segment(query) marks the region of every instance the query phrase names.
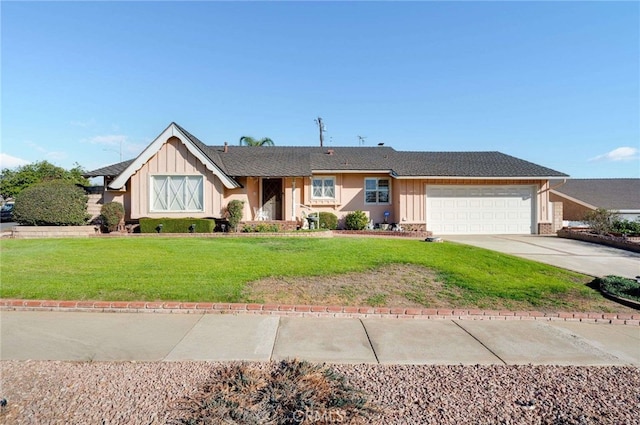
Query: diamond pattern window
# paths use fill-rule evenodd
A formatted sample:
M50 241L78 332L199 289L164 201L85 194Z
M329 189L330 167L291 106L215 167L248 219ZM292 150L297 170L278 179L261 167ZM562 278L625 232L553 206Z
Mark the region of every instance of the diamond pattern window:
M170 176L151 176L151 211L158 212L163 211L178 212L182 211L189 212L200 212L204 211L203 195L203 176Z

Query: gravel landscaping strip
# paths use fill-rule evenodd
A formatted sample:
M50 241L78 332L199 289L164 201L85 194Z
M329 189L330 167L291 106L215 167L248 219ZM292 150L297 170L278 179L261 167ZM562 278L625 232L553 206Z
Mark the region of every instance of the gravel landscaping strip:
M351 385L369 394L369 400L381 410L368 422L375 424L640 424L640 369L632 367L521 366L392 366L364 365L333 365L335 370L347 376ZM115 362L1 361L0 398L7 399L7 405L0 408L0 424L164 424L177 417L176 402L181 398L194 395L219 362L157 362L149 363ZM308 423L327 423L308 415ZM340 416L332 418L332 423L340 423ZM273 367L271 363L262 363L260 367Z

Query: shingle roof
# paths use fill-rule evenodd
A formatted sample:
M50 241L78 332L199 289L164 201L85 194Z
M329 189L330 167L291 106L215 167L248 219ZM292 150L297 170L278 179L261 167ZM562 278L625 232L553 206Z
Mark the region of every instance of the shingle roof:
M331 148L321 147L297 147L275 146L256 147L242 146L227 146L227 153L222 146L213 146L209 151L215 152L224 164L227 173L232 176L278 177L283 176L297 177L302 176L310 176L314 171L363 170L376 170L391 171L391 165L390 158L396 153L392 148L384 147L335 147Z
M108 177L113 177L118 175L124 171L135 159L131 159L129 160L114 164L104 167L88 172L84 173L83 176L88 178L105 176Z
M565 195L577 200L584 202L597 208L602 208L614 210L640 210L640 179L636 178L623 178L619 179L569 179L562 185L551 190L559 194ZM552 181L551 186L557 185L561 181Z
M373 171L386 172L399 177L485 177L489 178L564 177L568 175L551 169L498 152L419 152L397 151L390 147L381 146L373 147L337 147L271 146L258 147L242 146L227 146L226 151L224 146L208 146L179 125L172 123L201 151L228 176L235 177L245 176L260 177L292 177L311 176L314 172L355 171ZM86 173L86 177L107 176L115 176L122 172L132 161L126 161Z
M556 177L567 176L566 174L511 156L498 152L397 152L394 161L394 169L398 176L485 177Z

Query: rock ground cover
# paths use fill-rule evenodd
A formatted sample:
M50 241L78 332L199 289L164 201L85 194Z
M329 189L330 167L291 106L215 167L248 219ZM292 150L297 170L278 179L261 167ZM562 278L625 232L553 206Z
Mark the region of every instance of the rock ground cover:
M345 376L349 384L364 392L369 402L379 410L368 417L364 423L383 424L591 424L631 425L639 423L637 413L640 400L640 369L631 367L518 366L391 366L363 365L335 365L330 367ZM195 362L144 363L0 361L2 397L6 398L8 404L0 409L0 424L165 424L179 418L179 400L194 395L215 370L229 366L221 363ZM309 419L306 423L350 423L334 415L334 422L322 422L310 411L297 417ZM268 370L276 366L272 363L254 363L252 367ZM209 423L221 423L214 419Z

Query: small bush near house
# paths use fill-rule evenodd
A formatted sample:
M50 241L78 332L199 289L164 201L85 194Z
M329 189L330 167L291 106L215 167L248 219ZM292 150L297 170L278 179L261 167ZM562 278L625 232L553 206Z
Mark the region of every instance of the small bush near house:
M268 232L275 233L280 231L278 224L266 224L261 223L261 224L246 226L242 227L242 232L247 233L255 232L258 233L263 233Z
M48 181L31 186L21 191L15 198L14 213L14 220L23 225L63 226L80 225L86 224L89 218L87 211L87 197L83 189L70 182L60 181Z
M105 204L101 208L100 215L100 219L104 228L105 228L107 232L113 232L117 230L118 226L124 218L125 214L125 210L123 205L119 202L110 202Z
M347 230L363 230L367 228L369 221L369 219L363 211L357 210L346 215L345 220L345 226Z
M336 215L332 213L328 212L319 212L319 227L322 229L326 229L333 230L337 229L338 219Z
M598 209L588 212L585 216L584 220L588 225L594 233L602 235L606 234L612 231L613 225L618 218L617 212L608 210L603 208L598 208Z
M602 289L609 293L619 297L634 300L640 302L640 283L635 280L612 275L611 275L596 279Z
M224 215L227 219L231 228L235 231L238 225L242 219L244 206L244 202L239 200L231 200L228 204L224 211Z
M140 218L140 233L190 233L190 226L195 225L193 233L212 233L215 227L215 220L211 219L187 218Z
M168 423L193 425L200 424L228 423L239 424L257 424L261 423L278 425L297 424L325 424L340 423L347 424L359 420L361 424L367 416L377 410L367 400L364 393L348 385L344 376L336 372L329 367L296 360L287 360L274 364L259 364L235 363L223 365L212 370L211 375L193 396L177 401L175 418Z
M611 231L616 233L620 233L625 235L632 236L640 235L640 219L633 221L628 220L620 220L614 221L612 227Z

